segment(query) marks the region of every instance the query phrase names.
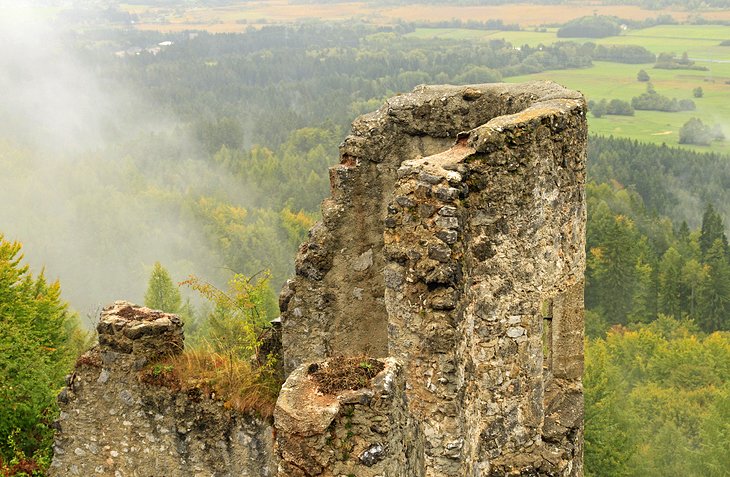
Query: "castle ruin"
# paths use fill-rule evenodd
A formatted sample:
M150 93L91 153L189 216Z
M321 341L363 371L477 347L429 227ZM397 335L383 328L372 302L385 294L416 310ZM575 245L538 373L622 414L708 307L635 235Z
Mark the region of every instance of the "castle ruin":
M254 467L206 467L200 462L200 474L172 472L166 475L239 475L395 477L582 476L583 408L582 386L585 211L586 104L581 95L548 81L523 84L417 87L412 93L396 96L375 112L358 118L341 148L341 163L330 170L331 196L322 203L322 221L314 226L295 259L296 276L287 282L280 296L284 370L288 375L274 413L275 445L265 438L269 424L260 422L238 441L256 443L257 452L246 458ZM320 392L310 376L312 367L325 367L337 356L377 357L385 367L365 388L331 395ZM54 469L69 468L71 447L63 444L73 432L72 416L59 436ZM185 447L172 460L188 459L194 444L184 435ZM72 399L63 412L85 414ZM85 454L89 443L75 442L74 447ZM120 475L146 475L120 471Z

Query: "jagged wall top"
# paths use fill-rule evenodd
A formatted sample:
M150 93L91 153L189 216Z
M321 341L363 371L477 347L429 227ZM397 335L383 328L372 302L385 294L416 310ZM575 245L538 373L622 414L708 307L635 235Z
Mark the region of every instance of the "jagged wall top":
M532 82L521 84L490 84L463 86L418 86L410 93L391 97L379 110L356 119L340 150L340 163L330 169L331 196L322 203L322 222L314 227L307 242L301 246L295 262L296 275L283 289L280 298L283 328L284 364L288 372L302 362L327 356L366 353L376 356L386 356L388 345L383 275L385 264L382 254L384 223L388 216L388 203L398 178L398 170L403 162L442 153L454 146L458 135L469 131L469 147L482 150L499 147L499 129L510 123L535 121L544 115L569 114L575 107L584 112L585 105L582 95L552 82Z
M102 349L126 354L134 354L138 358L153 361L158 358L182 352L184 346L183 323L177 315L135 305L125 301L117 301L103 309L97 328L99 343Z

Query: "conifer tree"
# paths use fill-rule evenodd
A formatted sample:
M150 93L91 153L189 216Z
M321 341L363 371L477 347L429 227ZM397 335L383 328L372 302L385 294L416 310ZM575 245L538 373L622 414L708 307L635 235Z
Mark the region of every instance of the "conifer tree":
M638 279L637 272L645 270L636 267L638 261L646 249L646 240L641 237L631 219L622 215L616 215L611 218L610 213L601 219L601 238L598 244L590 249L590 253L587 265L587 275L588 279L587 292L591 294L604 310L606 322L613 324L627 324L634 302L634 292ZM647 301L649 296L644 297Z
M700 294L701 286L705 281L707 273L707 268L702 265L697 259L690 259L684 265L682 269L682 309L687 313L690 318L696 318L699 307Z
M0 233L0 378L0 459L10 460L20 452L29 456L50 444L51 432L46 424L54 409L56 395L78 351L75 340L83 338L78 330L76 317L68 311L66 303L61 300L59 282L48 283L42 273L34 279L27 266L22 264L21 243L7 242Z
M703 330L707 332L730 329L730 268L725 253L726 246L719 237L708 251L705 258L707 270L707 276L700 288L700 297L698 305L698 323Z
M726 253L728 248L728 240L725 232L725 228L721 217L718 212L716 212L712 204L708 204L703 215L700 239L699 238L700 247L703 257L707 254L708 250L713 246L715 240L721 240L723 248L723 253Z
M182 301L180 293L170 277L166 269L158 262L156 262L150 277L147 290L145 294L144 302L147 307L164 311L170 313L179 313L182 306Z
M647 323L651 321L656 317L656 313L654 309L654 302L655 294L653 294L652 267L648 264L640 257L637 261L634 270L635 284L632 295L631 310L628 317L630 322L635 323Z
M683 260L680 254L674 247L670 247L665 253L662 258L659 267L659 312L677 319L681 319L681 297Z

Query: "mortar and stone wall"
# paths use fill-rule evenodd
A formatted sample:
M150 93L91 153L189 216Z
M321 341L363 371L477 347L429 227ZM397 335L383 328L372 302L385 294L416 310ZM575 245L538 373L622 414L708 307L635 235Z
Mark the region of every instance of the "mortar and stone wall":
M582 417L583 275L584 271L586 110L583 96L550 82L516 85L495 84L460 87L419 87L411 93L390 99L379 111L359 118L341 148L341 164L331 169L332 196L322 204L323 222L315 226L296 259L296 277L289 281L281 294L284 358L287 371L328 356L365 354L394 357L404 366L407 412L424 449L419 470L383 475L467 476L508 475L582 475Z
M373 477L418 475L422 466L423 445L418 426L411 422L405 395L405 377L401 363L393 358L382 359L385 368L372 379L369 385L357 390L347 390L334 395L321 393L309 374L310 366L301 366L291 374L281 391L274 416L277 430L277 451L280 457L279 474L293 477L318 476L327 477L344 476ZM329 366L329 361L320 361L317 366Z
M418 87L411 93L392 97L379 111L358 118L341 148L340 164L330 169L331 195L322 205L322 221L314 226L295 259L296 276L287 282L280 295L283 365L287 377L278 400L272 424L227 410L210 396L189 396L140 382L136 373L147 362L183 349L179 318L121 302L105 310L99 325L99 345L83 356L61 397L62 411L51 475L179 476L392 477L582 476L583 408L582 386L585 207L586 106L582 95L547 81L523 84ZM329 365L333 357L365 355L380 359L385 368L361 389L323 394L312 381L309 370Z
M225 409L222 402L200 393L181 393L167 387L141 382L140 373L144 366L166 356L179 353L183 348L182 323L179 317L120 301L104 309L98 326L99 344L80 357L73 374L67 378L67 385L58 397L61 411L55 438L53 461L49 471L51 477L88 476L141 477L244 477L263 477L274 475L273 432L271 424L253 416L241 414Z

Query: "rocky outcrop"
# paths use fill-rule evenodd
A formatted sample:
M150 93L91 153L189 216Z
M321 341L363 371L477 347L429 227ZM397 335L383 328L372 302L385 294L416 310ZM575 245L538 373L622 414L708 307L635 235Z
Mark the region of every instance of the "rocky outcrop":
M162 357L181 352L183 348L182 323L177 316L122 302L117 302L103 310L98 326L99 344L79 358L74 373L67 378L67 386L59 396L61 411L55 440L53 461L48 474L59 477L100 475L119 477L143 476L194 477L263 476L273 475L274 464L272 460L273 434L270 424L250 415L242 415L224 408L223 403L199 392L183 393L164 385L142 382L140 373L143 368ZM152 367L152 375L164 375L165 369Z

